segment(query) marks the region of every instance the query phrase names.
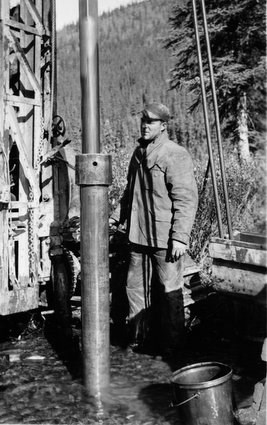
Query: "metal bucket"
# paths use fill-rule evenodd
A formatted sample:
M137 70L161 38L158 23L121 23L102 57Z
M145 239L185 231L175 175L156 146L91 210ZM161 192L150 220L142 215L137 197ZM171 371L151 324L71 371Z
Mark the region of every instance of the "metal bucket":
M173 385L174 400L172 406L178 408L179 415L184 425L230 425L234 424L233 406L232 397L232 371L230 367L224 364L215 362L207 362L190 365L182 368L173 373L171 381Z

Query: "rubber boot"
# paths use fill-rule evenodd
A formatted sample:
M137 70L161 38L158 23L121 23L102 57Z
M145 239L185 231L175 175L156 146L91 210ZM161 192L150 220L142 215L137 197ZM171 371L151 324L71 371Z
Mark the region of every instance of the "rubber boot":
M135 317L130 319L128 323L129 327L129 345L133 350L134 351L142 352L143 351L144 343L146 339L147 333L147 313L146 309L145 309L140 312Z
M185 319L184 312L183 293L181 289L167 293L162 294L161 309L161 350L163 359L172 358L179 355L185 344Z

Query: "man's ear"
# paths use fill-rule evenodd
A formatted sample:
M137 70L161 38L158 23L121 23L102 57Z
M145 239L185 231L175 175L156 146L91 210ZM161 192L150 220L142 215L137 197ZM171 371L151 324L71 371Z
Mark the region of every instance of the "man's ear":
M161 132L165 131L167 128L167 123L166 122L162 122L161 125Z

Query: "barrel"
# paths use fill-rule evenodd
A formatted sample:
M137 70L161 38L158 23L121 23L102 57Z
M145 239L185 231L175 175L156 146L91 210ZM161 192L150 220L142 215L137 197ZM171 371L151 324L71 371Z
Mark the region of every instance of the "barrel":
M217 362L205 362L186 366L174 372L171 379L173 390L173 399L172 406L177 407L178 415L185 425L234 425L232 390L232 371L230 367L224 364Z

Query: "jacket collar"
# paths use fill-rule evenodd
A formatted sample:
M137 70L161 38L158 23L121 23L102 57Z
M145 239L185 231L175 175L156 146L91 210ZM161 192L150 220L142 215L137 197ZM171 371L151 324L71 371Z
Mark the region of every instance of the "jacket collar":
M162 133L160 137L155 140L155 141L148 143L141 138L138 140L139 144L139 146L135 152L135 158L137 162L137 163L141 164L145 160L147 165L154 163L154 162L157 157L157 152L163 144L169 140L167 131L166 133Z
M149 142L149 143L141 138L138 139L138 142L141 148L147 149L150 153L155 148L161 145L165 142L169 140L167 132L166 131L160 135L156 140Z

